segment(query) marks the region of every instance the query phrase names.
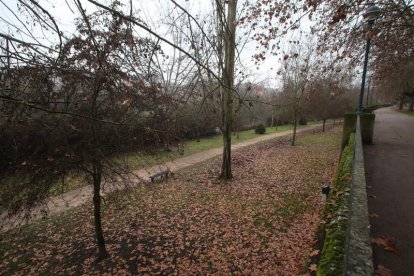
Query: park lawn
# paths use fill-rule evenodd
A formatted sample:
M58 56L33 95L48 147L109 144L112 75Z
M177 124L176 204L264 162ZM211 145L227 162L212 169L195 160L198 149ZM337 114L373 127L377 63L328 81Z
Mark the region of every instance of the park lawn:
M173 147L170 152L159 152L155 154L130 153L126 153L121 156L123 162L127 163L131 169L136 169L164 163L179 158L214 148L223 147L223 138L221 134L208 137L200 138L200 141L194 140L188 140L183 143L183 154L180 154L177 147ZM256 134L254 129L250 130L240 131L238 139L235 132L232 136L232 145L262 136L294 129L292 124L281 125L277 127L266 127L266 134ZM309 121L307 125L312 125L320 123L320 121ZM298 129L305 126L301 125L297 125Z
M173 147L170 152L159 152L154 154L127 153L122 155L122 160L126 162L132 169L136 169L140 168L164 163L181 157L186 156L214 148L223 147L223 139L221 134L208 137L200 138L200 141L194 140L188 140L183 143L183 154L179 154L177 147ZM276 127L268 127L265 134L256 134L254 130L239 131L239 139L236 135L232 135L232 144L235 144L261 136L293 129L293 125L283 125Z
M188 140L183 143L184 153L180 154L175 146L171 151L161 151L156 153L150 154L137 153L137 152L124 153L114 158L118 159L119 163L128 166L130 170L135 170L140 168L152 166L157 164L161 164L181 157L186 156L206 150L223 146L222 135L216 135L209 137L201 138L199 143L195 140ZM75 172L72 172L65 176L65 181L57 180L56 185L51 188L49 192L50 196L55 196L86 186L87 184L84 177ZM239 139L236 138L236 134L232 136L232 144L236 144L240 142L261 136L292 129L293 125L283 125L276 127L268 127L265 134L255 134L254 130L239 131ZM12 185L16 181L22 181L28 176L19 175L8 179L4 179L4 182L8 185ZM4 211L4 208L0 205L0 211Z
M398 111L404 114L411 115L409 116L414 116L414 111L401 110L395 109Z
M307 261L313 244L322 206L320 202L320 187L335 174L340 148L340 129L336 128L325 133L299 134L297 146L290 146L288 138L281 138L251 146L235 152L233 156L234 179L226 183L217 179L221 163L219 157L177 172L174 177L162 182L147 184L113 195L106 199L103 212L103 226L110 258L97 263L93 226L92 206L87 205L43 221L31 224L4 234L0 240L0 271L6 275L13 274L27 275L36 274L184 274L195 275L216 274L275 274L296 275L306 273Z

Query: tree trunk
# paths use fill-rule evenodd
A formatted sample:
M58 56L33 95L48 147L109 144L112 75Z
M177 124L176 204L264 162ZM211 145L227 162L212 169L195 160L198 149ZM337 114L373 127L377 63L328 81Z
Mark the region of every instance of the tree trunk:
M374 87L371 88L370 101L370 105L372 106L373 105L373 101Z
M237 139L240 139L240 129L238 125L237 128Z
M276 130L277 132L278 128L279 119L276 120L275 130Z
M412 95L410 96L409 111L414 111L414 96Z
M233 87L234 75L235 53L235 42L236 20L236 16L237 0L229 0L227 10L227 20L223 20L228 23L224 28L224 57L224 68L222 76L222 81L224 85L223 110L223 158L220 178L227 180L232 178L231 157L231 132L233 117Z
M398 109L401 110L403 109L404 99L404 97L400 97L399 105Z
M107 258L108 254L106 250L105 241L103 234L101 219L101 201L100 192L101 186L102 170L102 166L99 161L94 161L93 166L93 194L94 216L94 222L95 228L96 238L98 249L98 259L101 260Z
M323 122L323 132L325 132L326 119L324 117Z
M297 125L297 121L298 113L296 107L294 110L294 116L293 129L293 133L291 145L294 146L296 141L296 135Z
M274 116L272 113L271 122L271 126L269 127L273 127L274 125Z
M196 138L197 142L200 142L200 138L199 127L196 127Z
M223 158L220 178L227 180L232 178L231 157L231 131L228 124L227 123L223 131Z

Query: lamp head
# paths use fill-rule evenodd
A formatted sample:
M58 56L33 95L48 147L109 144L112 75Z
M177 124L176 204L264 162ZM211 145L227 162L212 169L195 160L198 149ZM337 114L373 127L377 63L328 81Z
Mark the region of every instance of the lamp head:
M376 18L378 17L381 12L380 8L374 5L372 6L370 6L363 15L364 19L369 23L373 23Z

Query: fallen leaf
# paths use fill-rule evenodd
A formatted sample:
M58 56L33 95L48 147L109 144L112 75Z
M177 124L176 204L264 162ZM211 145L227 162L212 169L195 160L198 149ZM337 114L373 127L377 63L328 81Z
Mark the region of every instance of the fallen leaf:
M384 237L380 237L378 238L371 238L371 242L376 244L380 246L384 246L384 247L388 245L388 240L383 238Z
M311 252L310 255L312 257L317 256L319 254L319 250L315 250Z
M399 256L400 254L398 249L394 243L392 242L394 239L393 237L387 236L382 236L378 238L373 238L372 237L371 242L376 244L380 246L383 246L384 250L394 253Z
M316 272L317 270L317 265L316 264L312 264L309 266L309 270L312 272Z
M370 216L368 217L373 218L377 218L380 216L376 213L372 213L368 215Z
M379 276L394 276L394 273L389 269L381 265L378 265L378 269L376 270L376 274Z
M385 250L393 253L399 256L400 254L398 249L395 244L391 243L387 243L389 244L385 247L384 248Z

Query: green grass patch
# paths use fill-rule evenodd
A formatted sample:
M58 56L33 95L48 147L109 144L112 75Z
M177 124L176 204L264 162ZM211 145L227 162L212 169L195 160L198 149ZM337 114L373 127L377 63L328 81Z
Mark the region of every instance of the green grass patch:
M209 137L201 138L199 143L195 140L188 140L183 143L184 153L182 154L179 153L177 147L173 147L170 151L161 151L155 154L146 154L130 152L131 153L125 153L117 157L115 157L119 163L130 167L131 171L137 169L167 162L175 159L218 147L222 147L223 143L222 134ZM64 178L64 182L60 179L56 181L56 185L52 186L49 192L50 196L54 196L62 194L66 192L80 188L88 185L84 177L75 173L71 173ZM236 135L232 135L232 144L234 144L259 137L264 135L255 134L254 129L239 132L239 139ZM28 176L15 176L3 179L4 183L0 189L12 185L17 181L24 181L28 179ZM267 128L265 135L284 131L292 129L292 125L282 125L277 127ZM0 207L0 211L4 211L4 208Z
M190 155L207 150L224 146L223 145L223 140L222 135L217 135L209 137L200 138L200 141L194 140L188 140L183 143L183 154L180 154L177 147L172 147L170 151L159 152L155 154L127 153L119 157L122 161L123 160L133 169L154 165L166 162L182 157ZM236 144L244 141L271 134L285 131L293 129L293 125L282 125L277 127L268 127L265 134L256 134L254 129L239 132L238 137L236 132L233 133L232 138L232 144Z
M414 111L400 110L397 109L398 112L399 110L399 112L410 116L414 116Z
M322 144L333 144L337 143L337 139L336 137L326 133L322 133L318 135L306 135L298 138L296 144L297 145L303 145Z

